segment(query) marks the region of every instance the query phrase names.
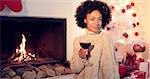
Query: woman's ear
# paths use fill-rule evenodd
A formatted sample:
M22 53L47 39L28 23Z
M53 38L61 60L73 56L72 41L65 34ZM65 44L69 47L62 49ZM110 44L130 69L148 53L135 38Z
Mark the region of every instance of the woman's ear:
M85 18L84 21L85 25L87 22L87 20Z

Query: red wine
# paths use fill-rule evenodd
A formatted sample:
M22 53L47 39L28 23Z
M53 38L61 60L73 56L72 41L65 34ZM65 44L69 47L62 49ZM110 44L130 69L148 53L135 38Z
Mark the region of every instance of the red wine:
M87 43L85 42L83 43L84 42L80 43L80 46L85 49L86 49L90 48L88 47L91 46L91 43Z

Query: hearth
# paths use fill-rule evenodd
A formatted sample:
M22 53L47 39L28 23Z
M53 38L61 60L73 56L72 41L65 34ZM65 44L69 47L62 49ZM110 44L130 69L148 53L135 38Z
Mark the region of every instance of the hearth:
M66 60L66 19L54 18L35 17L24 17L6 16L0 16L0 21L1 27L0 25L1 31L1 37L0 41L1 45L0 56L0 66L4 65L5 64L15 65L19 65L23 63L38 64L42 64L46 63L50 64L52 62L65 62ZM29 54L27 55L29 56L24 56L22 60L21 61L15 60L15 58L12 59L13 55L16 55L17 51L18 50L22 48L20 46L23 42L23 36L25 39L25 48L26 54L23 55ZM26 57L31 57L29 61L28 61ZM19 54L18 55L19 57Z
M54 18L34 17L26 17L6 16L0 16L0 43L0 70L0 78L7 78L22 79L20 78L29 79L38 79L56 76L70 74L71 72L68 61L66 61L66 19Z

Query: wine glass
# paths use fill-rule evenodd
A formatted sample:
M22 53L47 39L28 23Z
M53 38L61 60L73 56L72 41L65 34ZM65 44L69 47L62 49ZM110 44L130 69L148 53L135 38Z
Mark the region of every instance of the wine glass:
M88 51L88 49L91 45L91 43L87 42L80 42L80 45L83 49L87 49ZM86 56L86 60L88 60L90 56L90 53L89 50Z
M92 44L89 42L80 42L80 46L84 49L88 49L87 50L86 60L88 60L87 64L85 65L92 66L92 63L89 61L90 55L91 57L90 53L93 48L94 48L94 45L90 45Z

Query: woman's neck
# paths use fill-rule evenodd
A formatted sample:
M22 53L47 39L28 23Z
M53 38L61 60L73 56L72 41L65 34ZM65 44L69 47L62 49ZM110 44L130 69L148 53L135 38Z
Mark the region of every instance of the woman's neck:
M95 32L91 31L88 29L86 29L86 33L91 34L98 34L102 31L104 30L102 29L98 30L100 31Z

